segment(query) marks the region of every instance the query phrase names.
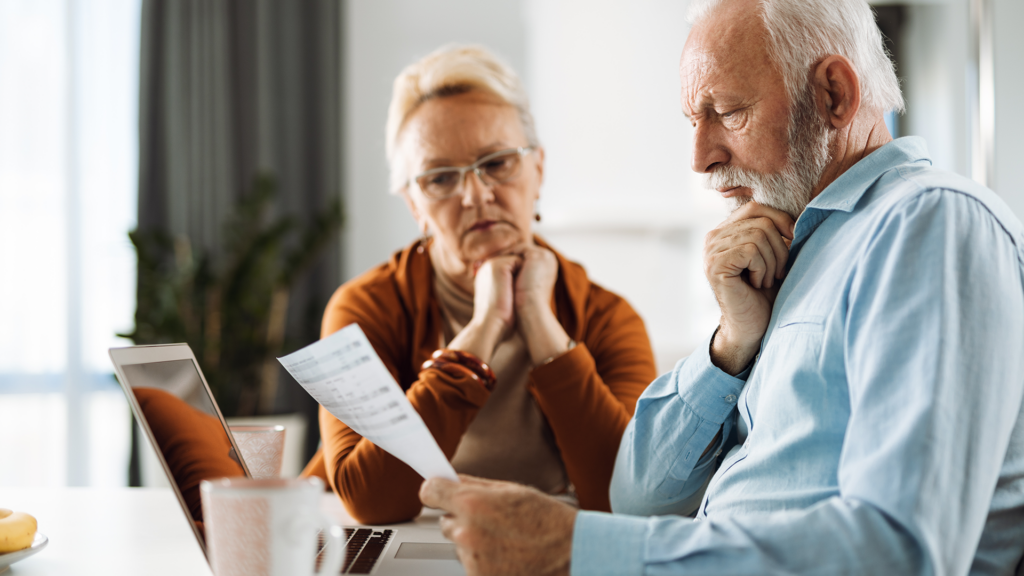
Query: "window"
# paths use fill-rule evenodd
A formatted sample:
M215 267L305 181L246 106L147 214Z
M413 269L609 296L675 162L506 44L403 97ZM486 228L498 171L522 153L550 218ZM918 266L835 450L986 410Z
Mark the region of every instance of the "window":
M6 0L0 3L0 202L0 438L0 485L125 485L131 424L128 407L113 378L106 348L130 343L115 337L115 332L130 330L134 313L135 257L126 233L134 226L136 210L138 69L140 0Z

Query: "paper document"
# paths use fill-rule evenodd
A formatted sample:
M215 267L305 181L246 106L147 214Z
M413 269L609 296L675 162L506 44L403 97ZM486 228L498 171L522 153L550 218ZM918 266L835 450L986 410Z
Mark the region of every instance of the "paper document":
M404 462L425 478L442 477L459 481L456 473L418 414L370 344L360 327L353 324L325 338L278 360L306 391L333 415L356 432Z

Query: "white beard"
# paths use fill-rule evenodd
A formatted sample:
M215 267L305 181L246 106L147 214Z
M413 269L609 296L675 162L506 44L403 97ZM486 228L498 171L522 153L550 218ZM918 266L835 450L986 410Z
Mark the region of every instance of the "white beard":
M732 212L751 200L765 206L785 212L796 220L811 200L811 194L831 158L832 133L829 125L817 114L812 87L810 85L794 105L789 127L789 145L787 165L777 173L763 174L729 165L721 166L706 176L706 187L717 190L745 186L753 191L752 197L745 196L729 198Z

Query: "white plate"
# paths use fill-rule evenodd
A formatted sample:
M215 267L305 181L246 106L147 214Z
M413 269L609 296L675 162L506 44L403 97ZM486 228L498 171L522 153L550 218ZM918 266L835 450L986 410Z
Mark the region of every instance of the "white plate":
M38 531L31 546L24 549L8 553L0 554L0 573L6 572L11 564L18 561L33 555L43 549L48 543L48 538Z

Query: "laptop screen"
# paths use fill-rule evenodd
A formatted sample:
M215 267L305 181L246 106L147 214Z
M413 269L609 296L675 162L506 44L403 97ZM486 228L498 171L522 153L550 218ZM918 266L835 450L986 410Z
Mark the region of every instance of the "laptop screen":
M197 535L203 539L203 520L199 484L204 479L248 475L238 458L220 413L186 345L185 346L149 347L148 354L154 361L137 362L141 357L131 358L132 349L111 350L111 355L123 381L123 389L132 395L136 415L145 433L151 438L153 447L162 458L168 477L195 525ZM166 360L154 360L159 356L179 358ZM190 358L181 359L183 350Z

